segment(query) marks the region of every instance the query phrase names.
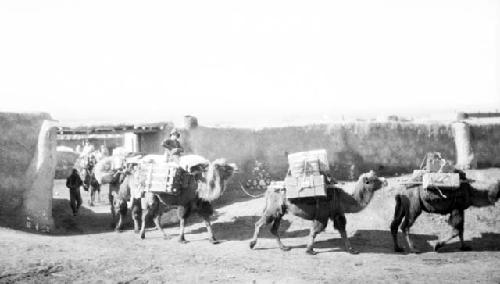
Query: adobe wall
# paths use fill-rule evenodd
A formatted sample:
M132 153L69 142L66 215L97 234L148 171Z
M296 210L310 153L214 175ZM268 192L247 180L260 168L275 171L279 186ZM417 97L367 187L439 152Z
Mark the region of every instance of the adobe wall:
M368 123L354 122L291 127L278 127L256 130L229 128L217 128L199 127L190 131L185 144L190 146L192 152L205 156L211 160L218 157L223 157L240 165L242 172L250 172L254 159L265 163L272 175L279 178L284 176L288 167L285 152L290 153L325 148L328 152L332 173L338 179L355 178L362 172L374 169L384 174L392 174L408 172L415 168L419 167L424 154L430 151L439 151L450 160L455 161L455 147L452 126L447 124L421 124L392 122L384 123Z
M0 113L0 130L2 134L0 138L0 224L18 227L22 226L39 231L50 231L54 225L52 217L52 191L55 168L56 136L56 130L53 126L50 115L46 114Z
M453 163L462 162L471 167L500 166L500 124L479 124L469 123L465 132L456 123L372 122L348 122L291 127L274 127L257 130L241 128L199 127L182 130L181 141L187 153L194 153L204 156L210 160L223 157L239 165L241 173L249 175L256 159L267 166L267 170L276 178L283 178L288 167L285 152L290 153L325 148L328 152L332 175L339 179L355 179L360 173L373 169L384 175L391 175L410 172L419 167L425 154L431 151L437 151ZM169 135L170 127L163 132L151 134L141 134L139 142L141 151L152 153L162 153L161 141ZM470 158L463 154L465 147L470 153ZM457 149L459 149L462 156L457 157ZM467 144L462 143L464 139L468 140Z
M478 167L489 167L493 166L500 167L500 124L484 124L470 123L470 138L472 146L472 150L474 154L475 161Z

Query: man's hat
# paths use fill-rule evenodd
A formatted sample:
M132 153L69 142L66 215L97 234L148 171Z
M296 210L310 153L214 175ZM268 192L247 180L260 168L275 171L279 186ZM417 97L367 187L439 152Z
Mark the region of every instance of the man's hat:
M175 128L173 128L170 133L170 135L177 135L175 136L180 137L180 132Z

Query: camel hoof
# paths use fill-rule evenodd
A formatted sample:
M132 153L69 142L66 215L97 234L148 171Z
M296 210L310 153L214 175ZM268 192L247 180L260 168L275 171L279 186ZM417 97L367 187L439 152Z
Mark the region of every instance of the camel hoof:
M141 234L140 238L141 236L141 239L145 239L145 234Z
M349 253L355 255L359 254L359 251L356 250L352 248L348 250Z
M181 239L179 239L178 242L182 244L186 244L189 242L183 238Z
M249 244L250 249L254 249L255 245L256 245L256 241L251 241Z
M290 251L291 249L291 247L287 246L283 246L279 248L283 251Z
M403 248L399 247L395 247L394 250L395 252L400 253L404 253L405 252Z
M140 231L137 229L135 229L134 232L136 234L138 234Z
M318 253L312 249L307 249L306 252L306 254L312 255L316 255Z
M123 231L121 229L117 228L115 228L115 232L117 233L121 233Z
M438 242L439 243L436 243L434 247L434 251L436 251L436 252L441 248L443 247L443 244Z
M221 242L213 238L212 238L208 240L210 241L210 243L214 245L218 244Z
M470 251L473 249L469 246L465 245L463 246L461 246L460 250L463 251Z
M415 249L411 249L410 252L410 253L415 254L420 254L421 252L419 250Z

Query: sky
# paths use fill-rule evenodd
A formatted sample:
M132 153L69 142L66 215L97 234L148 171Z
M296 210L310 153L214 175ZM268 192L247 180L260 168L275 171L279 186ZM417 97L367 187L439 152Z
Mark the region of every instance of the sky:
M243 125L335 119L342 117L373 117L392 114L412 116L468 111L489 111L500 109L500 1L475 0L365 1L234 1L135 1L3 0L0 6L0 111L43 111L62 121L175 121L187 114L198 116L201 124L226 124Z

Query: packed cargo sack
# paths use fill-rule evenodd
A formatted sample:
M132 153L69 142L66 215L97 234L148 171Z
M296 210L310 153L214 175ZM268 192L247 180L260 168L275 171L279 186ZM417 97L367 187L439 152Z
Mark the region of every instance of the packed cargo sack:
M313 175L320 175L320 173L329 171L329 165L327 156L327 152L324 148L319 150L316 150L304 152L299 152L288 155L289 170L292 177L299 177Z
M124 157L112 156L110 157L106 157L97 162L94 168L94 174L96 179L100 184L104 184L112 182L114 173L119 169L123 167L123 163Z
M179 164L183 169L190 173L198 169L198 170L202 170L206 171L209 165L209 161L203 157L198 155L185 155L180 157Z
M423 187L426 188L438 188L453 189L457 189L460 187L460 183L459 174L457 173L425 173L423 176Z
M184 186L187 178L187 174L177 163L160 161L149 161L141 165L141 175L145 176L145 180L146 188L151 191L156 192L161 192L175 195L179 193Z
M299 198L321 196L326 196L326 186L325 179L323 175L311 175L307 176L296 177L292 176L287 176L284 181L286 189L286 198Z

